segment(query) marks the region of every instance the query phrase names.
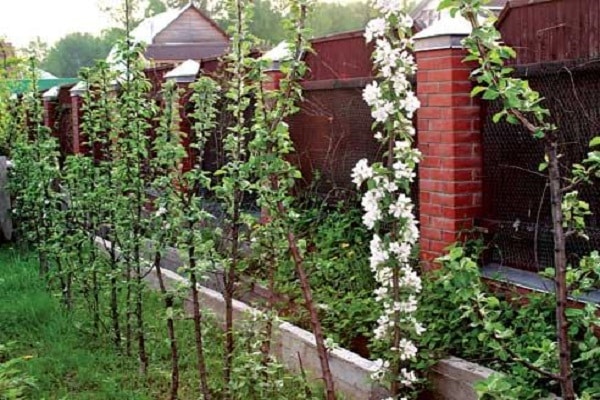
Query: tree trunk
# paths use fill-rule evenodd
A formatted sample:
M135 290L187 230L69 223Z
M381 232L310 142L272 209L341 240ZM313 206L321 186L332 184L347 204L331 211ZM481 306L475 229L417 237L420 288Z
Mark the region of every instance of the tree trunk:
M170 345L172 365L171 378L171 387L170 400L178 400L179 376L178 350L173 317L173 295L168 293L164 281L160 265L161 261L161 255L160 251L155 251L154 265L159 283L160 290L165 302L165 308L167 311L167 329Z
M206 365L203 346L202 327L202 315L200 310L198 290L198 285L196 273L195 248L191 245L188 251L188 259L190 267L190 276L192 295L193 318L195 333L195 340L197 355L197 367L199 376L200 386L199 388L204 400L210 400L212 398L208 384Z
M143 286L139 243L136 242L134 251L136 267L135 286L135 314L137 326L136 327L136 334L138 345L138 354L140 365L140 370L141 374L146 375L148 366L148 359L145 346L144 317L143 319ZM136 235L136 240L139 240L139 236Z
M121 336L119 319L118 296L117 280L115 276L112 276L110 280L110 309L112 322L113 332L113 340L116 350L119 351L121 350Z
M126 311L125 315L126 323L125 329L126 345L126 355L131 357L132 337L132 317L133 313L132 311L133 307L132 302L132 275L131 266L129 262L127 262L126 269L127 269L126 278Z
M548 159L549 182L554 244L555 282L556 309L557 338L559 351L560 383L563 400L575 400L575 395L572 377L570 343L568 333L568 320L566 314L568 291L566 278L567 270L566 243L563 223L561 177L556 140L549 140L546 144L546 152Z
M228 268L224 277L225 285L224 295L226 306L226 322L225 327L226 331L225 350L224 380L227 387L226 392L226 398L231 399L231 392L229 386L231 378L231 372L232 368L234 347L235 347L233 329L233 306L232 304L234 295L235 287L236 272L238 261L239 233L239 226L238 222L240 217L239 208L239 204L237 200L236 196L232 221L231 240L231 264Z
M335 396L334 383L329 364L327 350L324 344L324 337L317 310L315 308L309 281L304 268L302 256L297 246L296 239L292 232L288 232L287 237L288 245L296 268L307 309L310 315L311 324L316 343L317 350L320 362L322 375L325 385L327 400L335 400ZM282 202L278 202L278 210L281 215L285 215L285 208Z

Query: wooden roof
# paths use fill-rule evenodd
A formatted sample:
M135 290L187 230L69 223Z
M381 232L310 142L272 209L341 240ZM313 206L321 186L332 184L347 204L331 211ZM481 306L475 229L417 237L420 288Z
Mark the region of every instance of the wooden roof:
M229 39L227 35L215 22L191 3L179 10L170 10L145 20L131 32L134 41L144 43L148 46L144 56L148 59L159 63L172 62L176 63L190 59L197 60L219 56L225 52L229 44Z

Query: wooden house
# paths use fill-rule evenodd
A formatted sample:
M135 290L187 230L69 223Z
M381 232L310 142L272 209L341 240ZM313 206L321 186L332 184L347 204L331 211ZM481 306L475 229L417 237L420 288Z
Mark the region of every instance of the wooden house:
M225 52L229 45L229 39L227 35L217 24L191 3L179 10L170 10L144 20L131 33L134 41L147 44L145 57L156 64L178 64L189 59L198 60L220 56Z

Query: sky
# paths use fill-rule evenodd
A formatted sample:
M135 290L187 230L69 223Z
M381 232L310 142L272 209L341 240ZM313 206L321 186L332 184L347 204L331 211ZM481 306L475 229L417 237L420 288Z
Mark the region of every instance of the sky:
M98 0L0 0L0 37L6 37L16 48L26 47L28 43L39 36L43 41L51 44L70 32L83 32L98 33L110 24L107 16L100 12L98 6Z
M51 45L67 34L73 32L86 32L97 34L110 25L109 19L104 13L100 12L98 7L99 3L105 4L113 0L0 0L0 38L4 37L17 48L27 47L28 43L40 37L42 41ZM328 0L333 1L346 2L352 0Z

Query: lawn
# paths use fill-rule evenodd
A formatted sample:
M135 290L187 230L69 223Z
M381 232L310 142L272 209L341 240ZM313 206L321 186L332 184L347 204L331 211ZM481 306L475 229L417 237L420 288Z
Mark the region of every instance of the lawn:
M67 313L62 306L56 290L48 291L46 282L38 276L38 259L31 253L7 246L0 246L0 364L0 390L0 400L26 399L45 400L63 399L76 400L126 400L165 399L169 390L170 378L169 347L161 316L164 312L157 293L147 293L147 335L150 366L147 377L140 375L134 348L130 357L117 353L110 341L110 335L94 336L88 312L83 308ZM179 399L198 399L193 340L193 330L190 319L181 318L177 323L177 331L180 344L181 383ZM206 352L211 390L216 399L222 391L222 332L209 322L205 327ZM247 364L248 356L242 356L244 348L248 349L248 343L239 334L238 345L239 351L235 361L233 382L240 392L233 397L237 399L265 398L252 396L244 387L251 391L256 382ZM279 369L276 374L284 386L271 398L286 399L305 398L305 386ZM27 380L24 397L9 397L2 390L2 371L8 369L10 359L11 370L18 370L17 378Z
M24 253L9 247L2 247L0 253L0 341L5 347L3 358L21 358L18 368L34 379L34 386L29 390L27 398L36 399L125 399L134 400L153 399L161 385L150 385L138 375L135 359L117 355L109 343L101 338L94 338L81 310L69 315L64 311L58 298L47 291L45 281L39 278L37 260L29 253Z

